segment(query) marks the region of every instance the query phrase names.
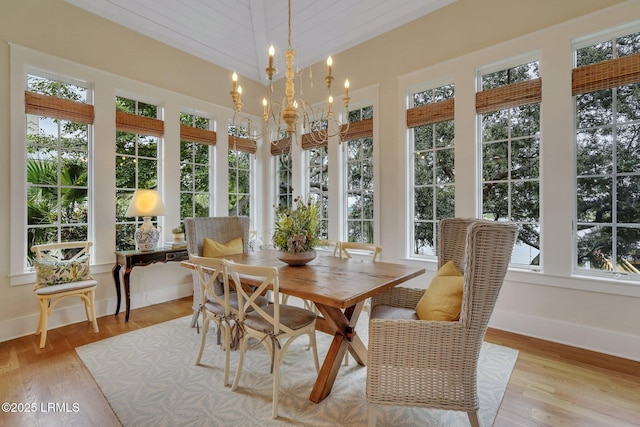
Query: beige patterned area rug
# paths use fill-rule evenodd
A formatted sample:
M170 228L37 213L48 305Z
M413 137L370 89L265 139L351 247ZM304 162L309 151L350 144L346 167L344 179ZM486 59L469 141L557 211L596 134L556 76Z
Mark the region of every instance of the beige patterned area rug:
M359 366L351 357L347 366L342 366L330 395L318 405L307 400L316 375L306 337L301 337L289 347L281 368L279 418L271 419L272 378L269 372L270 360L262 345L247 352L238 390L234 392L222 385L224 352L215 345L215 328L212 322L201 366L194 365L201 337L190 325L189 316L78 347L76 351L95 379L124 427L162 426L261 426L284 425L309 426L367 426L367 405L365 395L366 367ZM480 424L484 427L492 426L518 354L515 349L484 343L479 362ZM421 408L381 407L377 426L469 426L466 413ZM318 331L319 359L323 360L332 337ZM359 323L358 332L366 343L367 318L362 316ZM231 382L237 365L237 352L233 352L231 359Z

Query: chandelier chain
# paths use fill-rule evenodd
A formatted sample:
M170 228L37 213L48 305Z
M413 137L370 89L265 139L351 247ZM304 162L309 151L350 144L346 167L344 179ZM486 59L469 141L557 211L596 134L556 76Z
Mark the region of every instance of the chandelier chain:
M288 3L288 46L290 50L291 48L291 0L289 0Z

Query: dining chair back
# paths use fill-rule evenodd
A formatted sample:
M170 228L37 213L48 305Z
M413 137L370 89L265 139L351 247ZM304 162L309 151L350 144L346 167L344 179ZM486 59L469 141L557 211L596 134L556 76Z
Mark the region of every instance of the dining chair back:
M382 247L379 245L371 243L354 242L350 242L342 241L344 242L339 242L338 247L341 257L351 258L354 253L367 254L371 256L372 261L376 262L378 255L382 252Z
M353 255L357 253L360 254L369 255L372 261L376 263L378 256L382 250L382 246L372 243L354 242L342 241L337 243L336 248L338 249L340 257L351 259ZM371 301L369 297L364 304L364 308L365 312L370 313ZM343 364L343 366L347 366L349 362L349 353L345 353Z
M202 257L191 254L188 261L193 264L200 286L201 303L200 310L202 314L202 330L201 343L195 364L200 364L208 333L210 321L214 321L217 326L218 343L220 343L220 335L224 336L222 342L225 354L223 385L228 386L230 352L232 345L232 331L235 325L234 321L237 313L237 294L229 292L229 282L221 259ZM219 277L222 280L223 291L221 295L216 294ZM230 301L234 298L236 308L232 308Z
M318 247L326 248L326 250L331 251L333 256L335 256L339 255L338 251L339 245L339 241L333 240L323 239L319 241Z
M302 308L279 303L279 275L277 267L267 266L243 265L224 259L224 264L228 274L230 286L234 287L238 294L238 321L242 329L238 365L232 387L233 392L237 390L242 369L248 341L251 337L256 338L264 346L271 358L271 371L273 375L272 392L272 417L276 419L278 415L279 373L281 364L285 354L291 343L300 336L307 335L309 340L309 345L313 351L313 355L316 373L319 369L315 332L316 313ZM272 303L264 307L257 302L258 297L270 290L273 297ZM243 282L248 282L253 286L243 286Z

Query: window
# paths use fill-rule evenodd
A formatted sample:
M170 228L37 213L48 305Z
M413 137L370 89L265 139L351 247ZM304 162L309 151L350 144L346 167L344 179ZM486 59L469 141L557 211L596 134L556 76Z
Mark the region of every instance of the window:
M192 114L180 113L181 132L180 153L180 218L181 222L188 217L209 217L211 196L210 187L210 179L211 169L209 144L215 144L215 132L211 132L211 120Z
M519 227L519 233L511 260L511 266L515 266L532 269L540 264L540 118L541 84L538 61L528 63L486 74L480 76L482 91L476 95L476 110L480 114L481 130L482 168L482 218L498 221L504 220L516 223Z
M410 133L411 149L412 208L411 212L412 234L412 255L423 256L437 256L437 227L440 219L455 216L455 178L454 155L454 85L450 84L427 90L414 93L411 99L413 106L407 113L407 126L412 129Z
M135 229L141 225L142 219L137 217L133 218L127 217L126 213L135 189L154 189L158 187L159 177L159 140L163 133L163 122L157 119L159 106L121 97L116 97L116 236L115 246L117 250L131 250L136 248L134 237ZM153 217L152 222L157 222L157 218Z
M345 171L347 220L346 227L347 241L357 242L374 243L374 199L373 140L372 125L369 131L355 137L347 135L344 142L346 151L346 173ZM356 133L361 124L371 124L373 119L373 106L360 109L349 111L349 133Z
M85 86L29 74L27 78L26 105L26 144L27 240L27 264L33 259L30 247L35 244L64 242L78 240L88 240L90 220L89 192L90 188L90 144L91 134L89 126L93 123L93 106L88 104L90 100L90 90Z
M636 71L640 68L640 33L636 33L575 46L575 61L576 67L573 71L573 93L576 97L576 207L575 236L576 266L579 271L605 275L640 274L640 79Z
M328 239L328 176L328 161L327 144L320 146L314 146L307 150L309 170L308 186L308 193L310 198L313 203L318 203L320 207L319 211L320 223L320 231L319 235L321 239Z
M307 166L307 192L311 202L319 204L319 235L321 239L328 239L329 232L328 227L329 180L328 161L329 125L328 119L316 120L311 122L309 132L302 135L301 142L301 146L306 152ZM346 128L341 127L341 132Z
M293 205L292 165L291 150L291 139L284 131L278 140L271 142L270 147L272 156L275 158L275 170L276 174L275 191L275 199L274 206L278 209L291 209Z
M292 169L291 151L276 155L276 171L277 177L276 200L276 207L291 209L293 205Z
M229 216L251 216L252 206L252 195L251 191L252 185L252 163L251 155L257 151L257 145L255 141L246 137L248 131L234 126L229 126L229 153L228 157L229 171L228 195L229 199Z

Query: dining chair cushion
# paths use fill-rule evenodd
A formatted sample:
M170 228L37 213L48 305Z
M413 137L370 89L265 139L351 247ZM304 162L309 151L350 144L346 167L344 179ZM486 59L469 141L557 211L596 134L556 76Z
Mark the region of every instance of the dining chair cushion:
M462 303L464 277L455 265L453 261L449 261L440 268L416 306L417 317L421 320L446 321L455 321L459 320Z
M386 305L377 305L371 310L370 319L402 320L419 320L415 309L402 307L397 307Z
M73 282L63 283L53 286L46 286L35 289L34 291L36 295L52 295L60 293L94 287L97 285L97 281L92 279L88 280Z
M46 286L51 286L65 283L74 282L92 279L89 266L89 255L84 255L75 259L69 260L50 260L46 259L34 260L33 263L36 273L36 280L35 289Z
M215 314L222 315L224 314L224 309L221 304L216 301L210 298L205 304L205 308L209 311ZM229 303L232 309L238 310L238 300L236 292L230 292L229 299ZM262 307L267 306L269 302L267 298L262 296L258 296L255 301L258 305ZM249 307L248 311L252 311L254 309Z
M243 254L243 239L240 237L231 240L223 244L213 239L205 237L203 245L203 256L215 258L230 255Z
M280 314L280 324L294 330L302 328L312 323L316 318L316 314L309 310L298 307L280 304L279 306ZM260 316L257 312L254 311L246 314L244 321L244 325L252 329L265 333L273 332L273 325L267 320ZM275 304L271 304L263 308L263 311L273 318Z

